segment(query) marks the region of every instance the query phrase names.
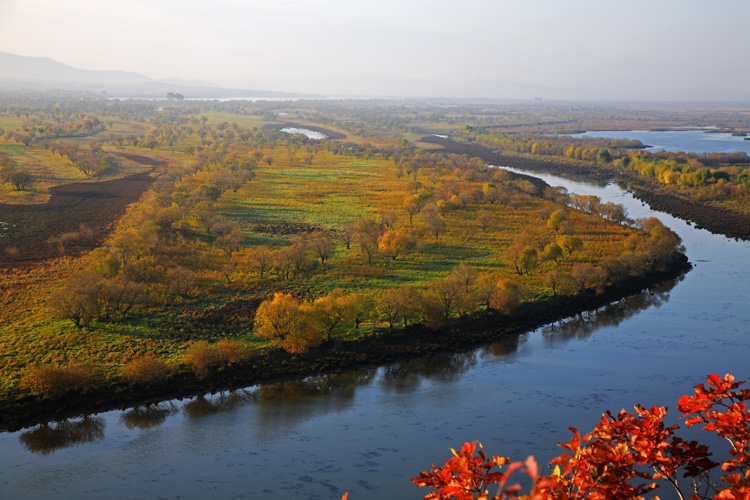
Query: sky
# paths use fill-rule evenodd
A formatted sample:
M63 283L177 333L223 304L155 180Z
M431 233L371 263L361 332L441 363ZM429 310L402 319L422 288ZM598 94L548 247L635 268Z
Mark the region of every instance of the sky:
M369 0L0 0L0 51L29 56L48 57L81 69L117 69L138 72L152 78L171 77L209 81L224 85L260 84L291 87L343 85L356 79L373 81L386 86L399 79L457 82L484 81L483 89L506 81L531 86L533 93L577 92L597 97L633 99L730 99L750 92L750 40L746 32L750 14L750 0ZM481 92L476 85L464 85L468 92Z

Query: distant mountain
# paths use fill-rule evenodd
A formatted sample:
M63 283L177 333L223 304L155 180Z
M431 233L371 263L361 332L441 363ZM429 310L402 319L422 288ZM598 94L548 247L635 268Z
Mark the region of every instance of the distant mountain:
M299 94L242 88L220 88L211 83L197 80L170 79L154 80L138 73L117 70L101 71L86 70L75 68L46 57L30 57L0 52L0 91L21 93L38 92L62 94L91 94L125 98L132 97L164 97L168 91L182 94L187 98L253 97L260 98L279 97L303 97Z
M147 82L151 79L137 73L116 70L108 71L92 71L79 69L69 66L46 57L29 57L0 52L0 80L26 82L41 81L103 83L134 84Z

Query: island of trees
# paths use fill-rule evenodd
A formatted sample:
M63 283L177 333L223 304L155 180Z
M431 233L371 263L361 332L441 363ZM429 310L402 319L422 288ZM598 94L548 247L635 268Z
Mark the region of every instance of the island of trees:
M492 148L511 149L523 141L484 129L490 119L524 130L530 117L500 107L492 118L472 108L441 111L446 108L386 103L279 103L33 99L0 98L0 203L1 329L0 404L7 427L17 427L51 413L187 393L213 387L245 384L286 375L336 370L441 349L458 350L602 304L684 271L687 266L678 237L656 219L632 220L622 206L567 192L493 166L484 153ZM688 185L709 169L701 188L736 190L736 203L745 207L743 169L697 158L688 172L677 159L634 154L630 144L607 145L574 158L632 172L665 165ZM287 123L328 132L326 141L279 132ZM430 134L450 135L477 155L437 147ZM532 145L527 154L545 155Z

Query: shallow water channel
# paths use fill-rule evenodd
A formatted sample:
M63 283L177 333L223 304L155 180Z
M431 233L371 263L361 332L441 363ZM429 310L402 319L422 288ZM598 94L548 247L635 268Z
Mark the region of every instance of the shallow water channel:
M750 244L714 235L663 214L654 214L682 236L694 269L681 279L595 311L464 354L432 357L343 375L318 377L124 411L111 412L0 435L0 499L128 499L143 498L194 499L272 498L339 499L345 490L351 499L421 499L428 491L416 488L408 479L451 456L449 449L469 440L480 440L489 454L499 454L520 460L532 453L542 465L561 451L554 444L569 438L568 424L588 431L606 410L632 409L632 404L665 404L675 411L677 399L712 372L732 373L742 381L750 378ZM572 182L553 176L539 175L552 185L563 185L570 191L624 204L632 218L655 215L619 187ZM661 498L671 498L664 489Z

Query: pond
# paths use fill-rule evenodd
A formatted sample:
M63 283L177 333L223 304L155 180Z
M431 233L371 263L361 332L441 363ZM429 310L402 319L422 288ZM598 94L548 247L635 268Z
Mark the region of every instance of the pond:
M344 374L309 378L118 412L110 412L0 435L0 499L98 499L167 498L195 499L274 498L337 499L347 490L351 500L394 498L418 499L427 494L408 481L433 463L443 463L463 441L480 440L488 452L520 460L532 453L542 465L561 452L554 443L569 439L568 424L585 431L593 427L605 410L632 409L633 403L668 405L673 412L678 398L711 373L733 373L739 380L750 380L750 287L750 244L716 236L668 216L655 213L617 186L586 184L543 174L535 174L572 192L595 195L625 205L631 218L655 215L681 235L694 269L683 277L617 303L464 354L432 357ZM665 489L661 498L671 498Z
M328 136L324 133L309 129L296 127L286 127L284 128L278 129L282 132L294 135L297 134L301 134L305 136L310 139L319 140L326 139Z

